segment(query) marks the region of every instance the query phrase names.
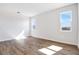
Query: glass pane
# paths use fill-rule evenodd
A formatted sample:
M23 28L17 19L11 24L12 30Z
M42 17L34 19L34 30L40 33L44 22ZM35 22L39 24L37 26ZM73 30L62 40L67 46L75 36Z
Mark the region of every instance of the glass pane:
M63 11L65 12L61 12L60 15L60 20L61 30L70 31L72 27L72 11Z

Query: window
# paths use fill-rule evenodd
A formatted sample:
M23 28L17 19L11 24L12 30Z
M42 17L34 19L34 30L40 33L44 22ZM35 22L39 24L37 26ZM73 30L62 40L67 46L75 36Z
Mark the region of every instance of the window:
M32 30L36 29L36 19L32 18L31 21L32 26Z
M60 30L63 31L71 31L72 29L72 11L62 11L64 12L60 12Z

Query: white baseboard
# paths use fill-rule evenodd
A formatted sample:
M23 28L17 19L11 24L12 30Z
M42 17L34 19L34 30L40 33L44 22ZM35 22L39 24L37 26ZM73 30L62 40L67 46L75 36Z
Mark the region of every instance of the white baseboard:
M0 40L0 42L11 40L14 40L12 39L8 39L4 40Z
M44 39L53 41L63 43L71 45L73 45L77 46L78 45L70 42L62 41L51 39L44 37L32 36L33 37Z

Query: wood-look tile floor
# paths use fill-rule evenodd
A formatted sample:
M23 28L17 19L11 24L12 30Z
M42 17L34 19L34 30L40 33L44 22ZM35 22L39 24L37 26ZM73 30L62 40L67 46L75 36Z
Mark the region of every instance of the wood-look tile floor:
M79 55L79 49L78 51L77 47L70 45L68 45L64 44L51 41L42 39L40 39L32 37L27 37L26 39L16 40L12 40L1 42L0 43L0 55L46 55L50 54L55 55ZM60 47L63 49L58 50L59 48L56 47ZM51 49L47 48L49 47L52 46L52 48ZM53 49L54 47L54 51ZM55 50L56 48L57 50ZM45 49L47 50L44 50Z

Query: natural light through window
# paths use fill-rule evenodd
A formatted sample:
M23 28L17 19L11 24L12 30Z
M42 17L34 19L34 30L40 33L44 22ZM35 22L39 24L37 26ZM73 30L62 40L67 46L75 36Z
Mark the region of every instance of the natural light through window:
M57 53L46 48L41 48L43 49L39 49L39 51L47 55L51 55L55 53Z
M72 11L62 11L64 12L60 12L60 24L61 26L60 27L62 31L71 31L72 29Z
M45 48L42 48L37 51L39 51L47 55L52 55L63 49L62 47L54 45L52 45Z
M25 39L27 35L28 37L29 33L29 20L25 20L27 21L23 21L22 24L23 25L22 28L21 32L17 35L15 39L18 40ZM25 17L24 19L26 19Z
M48 48L55 51L59 51L63 49L64 48L57 46L54 45L47 47Z
M24 30L14 39L18 40L26 38L23 34L24 34Z

